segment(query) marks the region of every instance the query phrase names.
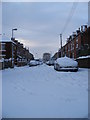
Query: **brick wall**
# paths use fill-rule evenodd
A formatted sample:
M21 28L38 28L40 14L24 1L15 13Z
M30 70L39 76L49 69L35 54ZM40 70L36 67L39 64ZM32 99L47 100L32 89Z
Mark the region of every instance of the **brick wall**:
M77 63L78 61L78 66L81 68L90 68L90 58L84 58L80 59L76 59Z
M66 44L61 48L63 49L58 51L62 51L63 55L64 57L66 53L67 57L73 58L72 57L76 59L77 58L81 56L90 54L90 53L86 51L90 51L90 27L87 28L87 26L82 26L81 29L82 27L81 31L79 30L78 29L76 35L74 34L67 39L67 44ZM64 48L64 46L67 50L65 52ZM71 48L74 47L74 49Z

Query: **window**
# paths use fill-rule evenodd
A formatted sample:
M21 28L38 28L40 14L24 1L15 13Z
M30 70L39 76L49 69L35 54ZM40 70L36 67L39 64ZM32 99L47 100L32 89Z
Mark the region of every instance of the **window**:
M2 44L2 50L5 50L5 44Z
M78 48L78 43L76 43L76 48Z
M67 46L65 46L65 52L67 52Z
M78 48L78 37L76 40L76 48Z
M1 42L0 44L0 51L1 49Z
M72 50L74 50L74 41L72 45Z
M71 51L72 49L72 42L71 44Z
M68 51L70 51L70 44L68 44Z
M74 53L73 51L72 56L74 59Z

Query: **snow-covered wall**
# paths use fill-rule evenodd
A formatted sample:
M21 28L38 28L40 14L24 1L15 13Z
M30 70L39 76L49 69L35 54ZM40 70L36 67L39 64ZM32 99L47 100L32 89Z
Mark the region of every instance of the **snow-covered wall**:
M81 57L75 60L78 62L78 66L81 68L90 68L90 57Z
M0 70L0 120L2 117L2 72ZM2 5L0 1L0 34L2 34Z

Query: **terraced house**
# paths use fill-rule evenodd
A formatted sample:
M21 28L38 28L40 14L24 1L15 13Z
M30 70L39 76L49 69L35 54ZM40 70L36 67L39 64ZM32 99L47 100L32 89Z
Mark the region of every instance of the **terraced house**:
M59 56L65 56L65 55L71 58L74 58L75 59L81 56L85 56L90 55L90 27L87 27L87 25L85 25L81 26L76 32L72 32L74 33L68 37L70 38L67 38L67 42L63 47L59 49L58 54L59 52Z
M21 66L25 65L32 59L34 59L33 55L30 53L28 49L24 48L22 43L18 42L18 40L13 39L13 40L6 38L8 37L2 36L0 40L0 61L2 65L1 65L2 67L4 63L4 68L13 67L15 66L13 65Z

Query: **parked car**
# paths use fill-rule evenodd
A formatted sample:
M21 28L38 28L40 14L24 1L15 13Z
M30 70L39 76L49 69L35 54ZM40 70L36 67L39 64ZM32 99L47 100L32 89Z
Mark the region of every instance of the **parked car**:
M43 61L39 61L39 65L42 65L43 63Z
M54 65L54 60L50 60L45 63L50 66L53 65Z
M38 64L39 63L35 60L31 60L29 63L29 67L33 66L37 66Z
M43 63L42 59L36 59L36 60L38 64L38 65L42 65Z
M72 72L77 71L78 71L78 62L73 60L74 59L69 58L65 56L66 57L59 58L55 61L54 65L54 69L58 71L74 71Z

